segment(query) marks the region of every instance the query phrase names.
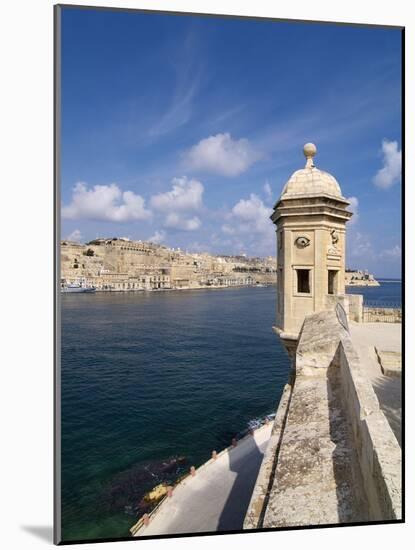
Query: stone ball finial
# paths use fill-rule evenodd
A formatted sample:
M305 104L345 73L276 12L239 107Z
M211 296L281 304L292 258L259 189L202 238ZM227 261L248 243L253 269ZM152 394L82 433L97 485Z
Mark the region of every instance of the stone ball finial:
M306 143L303 148L303 151L306 158L310 158L314 157L317 151L317 150L316 146L312 143Z

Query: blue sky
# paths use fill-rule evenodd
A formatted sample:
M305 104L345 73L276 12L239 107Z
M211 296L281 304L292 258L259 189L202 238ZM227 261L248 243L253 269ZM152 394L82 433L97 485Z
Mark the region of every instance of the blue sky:
M304 166L303 144L312 140L318 147L315 165L335 175L356 214L348 227L347 262L350 267L367 268L378 276L399 277L401 256L401 181L400 172L401 128L401 31L389 29L109 11L62 9L62 236L86 241L101 236L117 236L162 242L168 246L212 253L262 255L275 254L275 236L269 214L291 172Z

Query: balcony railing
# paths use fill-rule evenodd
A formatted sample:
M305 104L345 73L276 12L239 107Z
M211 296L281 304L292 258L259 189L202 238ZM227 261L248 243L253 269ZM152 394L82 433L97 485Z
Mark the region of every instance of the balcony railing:
M372 322L395 323L402 323L402 308L399 304L392 302L365 302L363 306L363 322Z

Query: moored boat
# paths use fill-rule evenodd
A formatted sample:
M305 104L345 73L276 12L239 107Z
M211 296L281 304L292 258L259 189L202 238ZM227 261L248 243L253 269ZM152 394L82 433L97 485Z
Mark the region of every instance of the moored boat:
M64 281L61 285L61 292L64 293L88 293L95 292L95 287L87 285L85 280L84 279L71 283L64 283Z

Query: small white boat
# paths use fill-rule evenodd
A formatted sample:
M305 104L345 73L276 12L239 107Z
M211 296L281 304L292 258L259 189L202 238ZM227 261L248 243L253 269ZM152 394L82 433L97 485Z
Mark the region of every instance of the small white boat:
M64 293L88 293L95 292L95 287L91 286L87 286L86 283L85 279L83 279L72 283L64 284L61 285L61 292Z

